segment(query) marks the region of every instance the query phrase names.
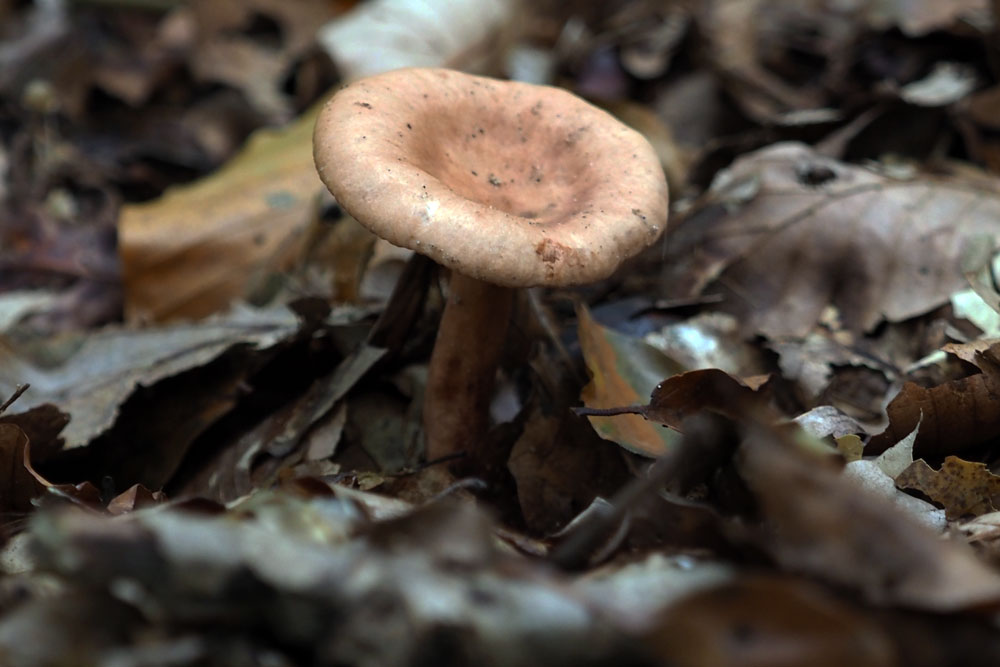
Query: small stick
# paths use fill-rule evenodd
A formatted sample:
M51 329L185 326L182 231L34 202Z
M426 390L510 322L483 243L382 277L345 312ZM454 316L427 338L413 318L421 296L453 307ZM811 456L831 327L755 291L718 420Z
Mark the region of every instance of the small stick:
M30 386L30 384L27 383L23 384L17 385L13 393L0 407L0 414L4 413Z

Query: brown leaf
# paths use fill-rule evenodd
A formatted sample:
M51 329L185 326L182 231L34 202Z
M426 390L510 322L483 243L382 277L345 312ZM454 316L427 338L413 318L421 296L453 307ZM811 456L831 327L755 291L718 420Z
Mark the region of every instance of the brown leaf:
M508 468L516 483L517 497L525 522L533 534L550 533L563 526L583 507L590 503L597 494L611 495L626 481L627 475L619 450L596 437L587 424L567 411L546 415L537 405L533 405L521 434L511 450Z
M873 626L850 605L806 581L774 576L757 576L742 579L690 595L667 609L656 621L646 638L646 643L661 663L683 667L768 667L803 665L830 667L849 665L869 667L888 667L896 664L896 653L891 641L878 626Z
M869 331L884 319L895 322L921 314L948 302L950 295L965 286L961 263L964 244L970 239L985 236L1000 242L1000 189L972 181L956 182L923 176L909 180L898 180L822 156L801 144L781 143L742 157L717 176L704 205L674 228L669 236L664 286L668 298L689 298L714 290L726 295L728 307L745 322L746 330L772 336L805 336L830 304L838 309L845 328L856 332Z
M266 349L288 338L298 330L299 322L295 314L283 307L264 310L238 308L213 320L192 324L180 324L136 331L121 327L111 327L73 339L56 339L21 347L0 346L0 392L24 382L31 385L16 405L25 409L50 402L72 417L62 432L66 449L84 446L116 423L121 406L142 387L151 387L162 381L205 366L226 354L251 348ZM234 397L216 393L210 399L231 404ZM237 368L231 373L239 383L249 370ZM177 423L169 425L177 433Z
M956 519L966 515L979 516L996 510L1000 500L1000 478L990 472L984 463L966 461L953 456L947 456L939 470L934 470L922 459L915 461L896 478L896 486L902 489L913 489L921 492L944 507L948 519Z
M942 540L940 535L894 507L891 501L874 494L843 474L830 458L810 454L788 431L768 431L756 426L741 446L741 473L754 494L768 530L761 542L783 567L860 591L868 600L939 612L1000 605L1000 575L984 566L961 544Z
M743 414L753 406L763 405L764 396L760 391L768 382L769 376L754 376L750 378L739 379L718 369L700 369L673 376L658 384L652 393L649 405L644 408L643 414L649 419L677 429L683 420L704 410L708 410L730 416Z
M89 481L85 481L75 484L54 484L38 473L32 465L31 458L30 443L26 443L23 451L22 464L28 475L32 477L34 483L39 490L46 491L60 498L85 507L95 509L103 506L100 490Z
M136 484L114 498L108 503L107 510L111 515L117 515L160 504L166 500L166 495L159 491L153 492L140 484Z
M921 424L914 448L918 456L959 452L991 440L1000 434L1000 385L985 374L978 374L930 388L924 388L913 383L906 383L887 408L889 424L884 431L871 439L865 453L879 453L908 435Z
M208 178L191 185L172 190L156 201L123 207L119 223L119 242L126 296L126 317L133 321L144 321L203 317L227 306L245 293L252 273L294 255L317 193L324 191L312 161L311 138L317 107L280 132L259 131L233 160Z
M586 308L580 307L577 313L580 344L591 379L581 392L581 398L587 408L604 409L616 406L639 405L662 378L671 376L683 370L680 365L642 340L619 333L597 323ZM617 413L624 416L589 416L590 422L601 437L614 442L636 453L648 456L660 456L677 442L678 434L646 421L638 410L631 410L636 414Z

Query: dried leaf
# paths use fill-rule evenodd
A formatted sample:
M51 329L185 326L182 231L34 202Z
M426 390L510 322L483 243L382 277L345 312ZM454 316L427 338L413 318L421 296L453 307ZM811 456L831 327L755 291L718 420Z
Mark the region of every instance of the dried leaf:
M160 504L166 500L166 495L159 491L154 492L139 484L135 484L114 498L108 503L107 510L111 515L117 515Z
M897 487L917 490L944 506L948 519L955 519L967 515L977 516L996 511L1000 500L1000 477L991 473L984 463L966 461L953 456L947 456L939 470L935 471L922 459L915 461L895 479Z
M85 507L96 509L103 506L100 490L89 481L85 481L75 484L54 484L41 475L32 465L30 443L26 443L24 447L22 465L25 470L34 480L37 487L71 503Z
M533 534L549 534L564 526L599 494L612 495L629 477L618 449L594 435L594 429L567 410L546 414L538 405L531 405L522 432L513 446L507 466L516 483L517 499L526 525Z
M856 589L870 600L941 612L1000 605L1000 575L980 563L963 545L941 540L939 535L893 507L892 503L864 489L860 484L842 475L829 458L811 454L785 431L767 431L756 426L742 445L740 460L742 473L757 500L768 531L762 542L783 567Z
M31 385L17 407L32 407L42 403L52 403L71 415L71 420L62 433L66 449L84 446L115 423L122 405L141 386L149 387L162 380L205 365L232 349L250 346L259 349L267 349L288 338L299 330L299 320L290 310L281 307L264 310L240 308L207 322L136 331L123 328L108 328L77 340L56 339L44 344L36 342L32 358L28 358L26 350L22 352L0 345L0 392L26 382ZM233 397L217 396L229 404ZM233 369L241 375L249 370Z
M1000 385L985 374L977 374L927 389L910 382L906 383L887 407L889 424L883 432L872 437L867 450L874 453L882 452L914 431L919 423L920 427L914 446L918 456L928 456L962 451L988 441L1000 435Z
M840 452L846 463L862 460L864 444L859 436L851 434L842 436L836 439L837 450Z
M895 479L908 467L913 463L913 449L920 430L920 423L919 421L914 430L905 437L882 453L874 461L875 465L891 479Z
M772 336L806 336L830 304L837 308L847 329L857 332L868 331L885 319L896 322L921 314L948 302L951 294L965 286L961 262L965 242L985 235L1000 245L1000 188L972 180L966 184L925 177L898 181L865 168L848 165L821 155L800 144L781 143L744 156L716 177L704 206L673 229L669 237L663 284L669 298L688 298L716 290L726 295L728 307L745 322L746 330Z
M826 405L814 408L796 417L792 420L814 437L821 438L832 436L839 441L850 437L854 434L865 433L864 429L856 420L834 407Z
M663 378L671 376L683 370L677 364L641 340L624 335L599 325L584 306L578 309L578 332L583 355L592 379L582 391L581 398L588 408L607 408L641 404ZM612 417L589 417L591 424L602 438L615 442L631 451L648 456L660 456L677 442L678 434L648 421L637 414Z
M7 523L13 516L26 513L32 510L32 499L43 493L44 487L36 481L25 465L25 449L28 444L28 438L18 426L0 422L0 511L1 523Z
M261 130L254 134L243 150L224 167L196 184L173 189L153 202L124 206L119 221L119 243L126 297L126 319L143 322L202 317L219 310L245 294L251 275L266 266L281 264L280 258L296 254L296 237L307 224L317 195L325 191L313 164L311 144L313 126L320 104L283 130Z
M939 533L946 529L948 522L944 511L926 501L908 494L898 489L892 478L888 475L871 459L861 459L848 462L842 474L872 494L879 496L892 503L894 507L910 516L918 522Z
M756 407L763 408L765 397L759 392L767 383L769 376L756 376L749 378L739 379L718 369L699 369L670 377L658 384L652 392L649 404L642 412L647 418L677 429L683 420L704 410L710 410L721 414L733 416L745 414Z
M241 91L249 103L272 123L287 122L293 113L293 100L284 89L288 75L296 60L302 58L316 43L316 27L334 16L337 2L289 3L282 0L217 0L213 2L187 4L169 18L176 23L183 20L191 21L198 26L198 39L189 59L192 73L197 80L207 83L227 85ZM248 30L255 20L272 22L275 34L272 39L262 39Z
M889 637L878 627L871 624L847 603L818 587L802 580L772 576L757 576L737 580L685 597L660 615L645 640L661 664L683 667L772 667L779 665L809 665L815 667L837 667L844 665L871 667L888 667L896 664L896 651Z

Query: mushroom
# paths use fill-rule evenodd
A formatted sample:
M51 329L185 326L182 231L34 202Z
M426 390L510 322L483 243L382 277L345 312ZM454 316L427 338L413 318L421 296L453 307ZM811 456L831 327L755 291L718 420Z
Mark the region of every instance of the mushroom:
M603 111L559 88L484 78L450 70L413 68L390 71L351 83L332 96L318 119L314 133L314 157L320 177L346 211L384 240L425 255L451 270L447 300L429 367L423 415L429 461L477 446L488 426L488 407L512 306L513 288L580 285L607 278L623 261L653 243L666 227L668 186L654 150L642 136Z

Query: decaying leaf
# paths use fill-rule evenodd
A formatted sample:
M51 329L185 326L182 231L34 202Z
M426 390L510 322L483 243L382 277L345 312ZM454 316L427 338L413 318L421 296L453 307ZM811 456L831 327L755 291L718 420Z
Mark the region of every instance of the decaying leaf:
M708 411L729 416L742 416L758 410L764 415L769 414L766 391L759 391L767 385L768 376L756 376L740 380L718 369L699 369L673 375L654 386L648 405L622 405L604 408L593 408L589 405L575 410L579 414L603 423L607 420L634 420L640 416L649 423L654 422L671 429L679 429L684 420L703 411ZM676 433L672 430L670 446L660 451L652 450L641 450L636 452L648 455L661 455L675 445ZM635 450L627 444L619 443L627 448Z
M814 437L819 438L831 436L839 441L844 438L846 447L848 447L846 439L853 435L857 438L856 434L865 433L864 428L855 420L833 406L824 405L812 409L796 417L793 421Z
M592 378L580 396L587 407L599 409L642 404L663 378L672 376L684 369L654 348L639 339L620 334L597 323L584 307L578 310L578 327L581 349ZM602 438L613 441L634 452L648 456L657 456L668 450L676 441L678 434L648 421L636 413L617 417L590 417L591 423Z
M289 3L278 0L246 0L239 2L228 0L183 5L170 17L176 32L180 30L180 23L191 22L199 28L191 59L192 73L199 81L228 85L243 92L250 104L272 122L286 122L294 112L293 100L285 89L285 81L296 60L304 57L316 44L316 27L332 17L344 2ZM276 34L268 39L254 33L254 21L272 23Z
M844 327L855 332L869 331L884 319L895 322L924 313L946 303L952 293L964 287L961 260L964 244L969 238L987 236L1000 243L1000 188L926 177L899 180L825 157L800 144L781 143L745 156L717 176L704 205L670 232L663 285L669 297L688 298L709 291L726 295L728 307L744 321L746 330L772 336L805 336L818 321L824 309L833 304L841 314Z
M829 457L821 457L809 452L784 432L754 427L741 447L740 461L743 475L757 499L768 529L764 545L783 567L856 589L870 600L941 612L1000 605L1000 575L979 562L963 545L941 540L939 535L840 473Z
M912 450L918 431L915 431L874 459L864 459L859 456L856 460L849 460L842 473L872 494L880 496L890 502L898 509L908 514L919 522L937 531L943 531L948 524L944 511L924 500L903 492L897 487L895 480L899 474L913 463Z
M109 328L80 339L55 340L31 349L16 350L0 344L0 391L25 383L31 384L18 406L27 408L51 402L70 415L70 421L62 433L66 448L81 447L106 430L116 421L122 403L139 388L199 367L218 358L228 350L248 345L265 350L298 331L299 321L291 311L282 307L269 310L238 309L207 322L136 331L123 328Z
M124 206L119 222L119 240L126 299L126 317L133 322L202 317L222 309L245 293L251 275L267 266L277 268L298 252L297 235L305 228L318 195L323 189L312 160L311 138L318 105L284 130L259 130L235 158L211 176L192 185L176 188L153 202Z
M0 524L4 524L32 509L31 500L42 493L43 488L30 473L24 464L24 452L29 439L17 425L0 423Z
M690 595L670 607L660 615L645 641L662 664L684 667L770 667L785 665L888 667L897 663L895 647L882 629L861 618L851 606L814 585L801 580L771 576L757 576L736 580Z
M701 369L684 373L668 378L657 385L651 394L650 402L643 412L647 418L678 429L683 420L704 410L735 416L758 410L761 418L767 415L766 392L762 391L768 381L768 375L739 379L718 369Z
M1000 401L996 400L1000 392L1000 385L986 374L977 374L927 389L911 382L906 383L888 406L889 425L883 432L872 437L868 444L869 452L879 453L904 438L920 424L920 430L915 443L915 450L918 456L925 456L958 452L988 441L1000 434Z
M284 493L261 493L220 517L171 510L137 511L112 520L79 512L46 513L30 527L36 569L64 583L51 594L64 603L65 613L39 628L57 637L111 613L117 597L93 591L128 590L156 603L155 628L164 639L187 639L187 656L203 656L212 665L237 655L270 655L276 664L296 664L289 656L318 655L317 664L405 664L412 655L439 656L442 641L447 641L449 657L460 663L510 665L546 664L633 663L635 649L614 618L538 565L499 550L489 519L471 504L438 503L391 518L369 519L355 500L318 495L310 498ZM95 634L73 653L63 642L25 641L11 631L34 611L27 604L0 618L0 654L23 657L21 664L57 664L77 661L81 655L131 654L131 642L119 647L120 638ZM146 615L131 613L116 631L141 632L154 627ZM82 597L94 601L84 617L71 602ZM390 627L394 640L384 641Z
M581 508L592 502L596 495L614 493L629 477L620 457L620 450L596 437L592 428L587 423L567 411L556 411L548 415L538 405L531 405L521 434L513 446L507 466L516 484L517 498L525 523L534 534L549 534L566 525Z
M965 461L954 456L946 457L939 470L934 470L922 459L915 461L894 479L899 488L916 490L944 506L948 519L956 519L966 515L978 516L997 510L1000 503L1000 478L989 471L985 463Z

